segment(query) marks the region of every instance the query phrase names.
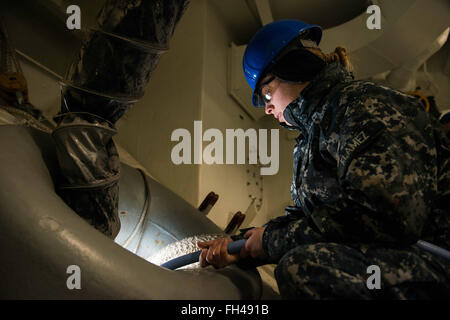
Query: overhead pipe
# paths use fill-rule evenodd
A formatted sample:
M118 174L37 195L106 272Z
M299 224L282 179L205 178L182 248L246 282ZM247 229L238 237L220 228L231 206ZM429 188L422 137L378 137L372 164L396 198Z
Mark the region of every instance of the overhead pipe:
M410 91L415 89L416 85L416 78L415 78L417 70L433 55L443 47L447 40L449 34L450 28L448 28L443 32L442 32L430 46L425 50L418 55L415 59L406 62L399 67L392 70L386 77L387 83L389 85L400 90L406 91Z
M366 79L388 72L403 65L405 61L414 61L426 51L433 41L447 29L450 16L448 8L448 1L442 0L436 0L431 3L425 0L406 0L395 2L384 0L370 1L379 6L381 13L381 29L368 29L365 24L370 15L365 12L353 19L338 26L324 30L321 48L325 53L331 51L338 46L344 46L347 50L357 78Z

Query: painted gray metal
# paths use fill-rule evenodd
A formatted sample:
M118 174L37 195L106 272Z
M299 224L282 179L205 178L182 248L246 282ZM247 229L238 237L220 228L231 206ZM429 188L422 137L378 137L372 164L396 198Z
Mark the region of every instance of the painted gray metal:
M59 175L54 147L50 135L21 126L3 125L0 129L0 221L2 228L0 235L0 273L2 277L0 284L0 298L29 299L258 299L261 293L261 280L256 270L243 271L234 265L217 271L210 267L205 269L172 271L153 265L116 243L128 237L140 216L145 198L143 178L137 170L122 164L123 171L120 183L120 210L126 212L128 220L115 242L105 236L87 223L68 207L54 191L54 179ZM151 200L149 210L150 217L141 244L143 257L152 250L146 248L155 242L158 232L167 242L201 233L217 233L221 230L198 211L182 199L149 177ZM78 265L81 270L81 289L69 290L65 284L69 276L66 272L69 265Z

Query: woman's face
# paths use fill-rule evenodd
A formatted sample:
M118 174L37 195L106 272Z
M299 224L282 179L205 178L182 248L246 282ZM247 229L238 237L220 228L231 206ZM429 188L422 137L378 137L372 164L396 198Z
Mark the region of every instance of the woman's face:
M308 82L299 84L295 83L291 83L282 81L271 74L267 74L262 80L261 83L262 85L261 90L262 96L265 102L265 111L267 115L272 114L279 122L283 122L292 127L292 125L285 120L283 113L286 107L293 101L298 98L299 94L306 86Z

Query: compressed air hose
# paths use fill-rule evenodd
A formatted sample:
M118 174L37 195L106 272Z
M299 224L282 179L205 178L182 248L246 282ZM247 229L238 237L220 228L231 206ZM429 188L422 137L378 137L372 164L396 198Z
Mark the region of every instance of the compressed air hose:
M199 261L199 257L201 252L201 250L181 256L168 261L160 266L168 269L174 270L183 266L191 264ZM234 254L239 252L247 240L248 239L242 239L229 243L227 248L229 254Z
M450 262L450 251L440 247L428 242L421 240L419 240L416 244L420 249L424 250L441 257Z
M160 266L168 269L174 270L183 266L191 264L199 261L201 250L181 256L168 261ZM450 252L442 248L429 243L422 240L419 240L416 245L421 249L427 251L431 253L440 256L450 262ZM241 239L228 244L228 254L234 254L239 252L247 240L248 239Z

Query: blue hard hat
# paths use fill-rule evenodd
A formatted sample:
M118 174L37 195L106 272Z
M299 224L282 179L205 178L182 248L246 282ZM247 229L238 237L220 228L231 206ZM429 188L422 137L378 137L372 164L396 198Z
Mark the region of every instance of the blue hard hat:
M311 29L311 35L309 39L319 44L322 36L322 30L320 26L307 24L297 20L280 20L266 25L255 34L249 43L245 51L243 59L243 69L245 77L252 90L252 104L256 107L264 106L258 101L255 91L259 81L264 72L270 65L274 63L277 56L288 44L300 34L305 31Z

